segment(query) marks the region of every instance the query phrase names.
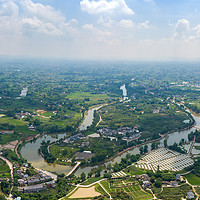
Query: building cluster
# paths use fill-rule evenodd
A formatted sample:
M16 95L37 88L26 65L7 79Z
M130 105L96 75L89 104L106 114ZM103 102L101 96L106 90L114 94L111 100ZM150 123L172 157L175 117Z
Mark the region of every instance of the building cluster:
M150 181L150 177L146 174L142 174L144 175L135 175L135 177L138 181L142 181L143 185L142 183L142 187L146 189L146 188L150 188L152 184Z
M127 142L127 143L139 138L141 135L138 129L138 126L133 127L135 128L127 127L122 127L116 130L113 130L109 128L105 128L105 127L103 128L98 130L98 134L99 133L104 137L108 137L113 136L122 135L122 140L128 141Z
M20 186L29 185L37 184L39 183L48 181L52 179L52 177L43 173L39 171L38 170L37 174L31 177L27 176L29 175L27 174L23 171L21 170L17 170L16 173L18 175L22 178L17 180L19 181L18 182Z
M21 169L16 171L16 173L19 177L20 175L20 179L18 179L18 182L20 187L18 187L18 191L21 191L25 193L38 192L42 190L45 190L51 187L56 187L55 182L55 177L50 176L50 175L45 173L42 171L37 171L37 173L31 177L26 173L26 168L22 168L22 171Z
M154 109L153 112L155 114L160 112L161 111L165 111L165 109L163 108L157 107L159 108Z
M162 181L162 185L166 187L177 187L179 183L179 182L183 182L181 183L185 182L185 179L181 176L179 175L181 174L176 174L176 180L172 181Z
M18 113L15 113L15 115L17 118L18 119L24 118L25 117L31 115L29 112L26 112L22 111Z
M20 97L26 97L27 96L28 88L28 87L24 88L23 88L21 92Z
M181 174L176 174L176 180L172 181L162 181L162 185L165 187L177 187L180 181L181 182L185 182L185 181L182 176L179 175ZM144 175L135 175L135 177L138 181L142 181L143 185L142 183L142 187L145 188L143 189L150 188L152 184L150 181L150 177L146 174L142 174Z
M12 130L0 130L0 134L5 135L9 135L14 133L14 131Z
M44 190L45 190L52 187L56 187L54 179L53 181L51 181L39 184L34 185L30 185L22 187L18 187L18 191L20 191L24 193L29 193L38 192Z
M83 160L87 161L96 155L97 154L90 152L92 151L85 151L83 152L77 152L75 156L75 159L78 160Z
M29 128L27 129L34 131L35 131L36 127L32 125L31 125L27 127Z
M82 133L77 133L79 134L73 135L63 141L64 143L68 144L69 143L73 143L78 140L83 139L85 138Z

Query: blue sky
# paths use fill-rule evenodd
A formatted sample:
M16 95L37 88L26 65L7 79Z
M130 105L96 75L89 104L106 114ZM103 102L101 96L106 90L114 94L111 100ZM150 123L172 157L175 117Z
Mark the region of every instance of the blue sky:
M28 56L39 57L53 57L75 59L107 59L152 60L181 58L195 59L200 57L200 0L0 0L0 55Z

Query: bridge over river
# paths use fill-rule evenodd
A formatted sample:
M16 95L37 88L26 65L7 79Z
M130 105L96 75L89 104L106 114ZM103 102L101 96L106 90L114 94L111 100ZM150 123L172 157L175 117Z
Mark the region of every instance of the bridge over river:
M66 176L70 176L79 166L81 163L82 162L77 162L77 164L68 172Z

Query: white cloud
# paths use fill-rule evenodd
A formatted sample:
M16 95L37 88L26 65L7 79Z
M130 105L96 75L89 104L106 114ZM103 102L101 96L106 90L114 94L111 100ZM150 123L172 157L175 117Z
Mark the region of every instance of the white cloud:
M192 29L194 30L198 33L196 34L200 36L200 24L197 25L197 26Z
M80 2L81 8L82 10L87 12L91 14L121 14L132 15L134 14L133 10L128 7L125 1L126 0L110 0L112 1L102 0L96 1L92 0L92 1L87 0L83 0Z
M54 23L58 23L62 21L62 22L65 21L65 17L58 11L57 11L53 8L51 6L40 4L42 3L34 3L30 0L23 0L21 1L22 9L23 11L26 16L31 17L37 17L37 18L42 20L43 21Z
M36 17L32 17L34 18L24 18L23 21L23 27L27 29L26 30L30 31L34 31L36 30L38 32L44 33L52 35L62 35L63 33L57 28L52 24L50 23L45 23L40 20Z
M100 16L100 17L97 23L102 25L106 27L111 27L114 23L114 21L109 17L103 18L105 17Z
M97 28L92 25L94 24L86 24L82 26L82 30L83 29L87 31L91 31L90 32L99 36L101 35L102 36L111 36L111 33L110 32L105 30L103 31L99 29L97 29Z
M121 20L119 23L120 26L126 28L133 28L134 26L134 24L132 20Z
M0 16L15 16L15 17L19 15L19 8L14 2L10 1L5 3L4 2L1 6L0 11Z
M147 29L151 28L149 24L149 21L147 20L144 22L139 24L138 26L139 28L143 28Z
M184 19L179 19L181 20L178 20L175 26L175 35L173 35L177 38L182 37L185 35L183 34L190 30L190 22L188 20Z

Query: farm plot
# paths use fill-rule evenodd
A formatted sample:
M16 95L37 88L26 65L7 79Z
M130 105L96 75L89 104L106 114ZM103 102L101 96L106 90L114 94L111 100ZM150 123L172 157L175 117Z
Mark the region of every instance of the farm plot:
M129 179L115 179L107 181L102 181L101 183L106 190L112 195L115 195L115 193L120 193L120 192L124 193L124 192L130 196L135 200L152 199L152 195L148 193L141 189L140 185L139 184L136 180L132 178L127 178Z

